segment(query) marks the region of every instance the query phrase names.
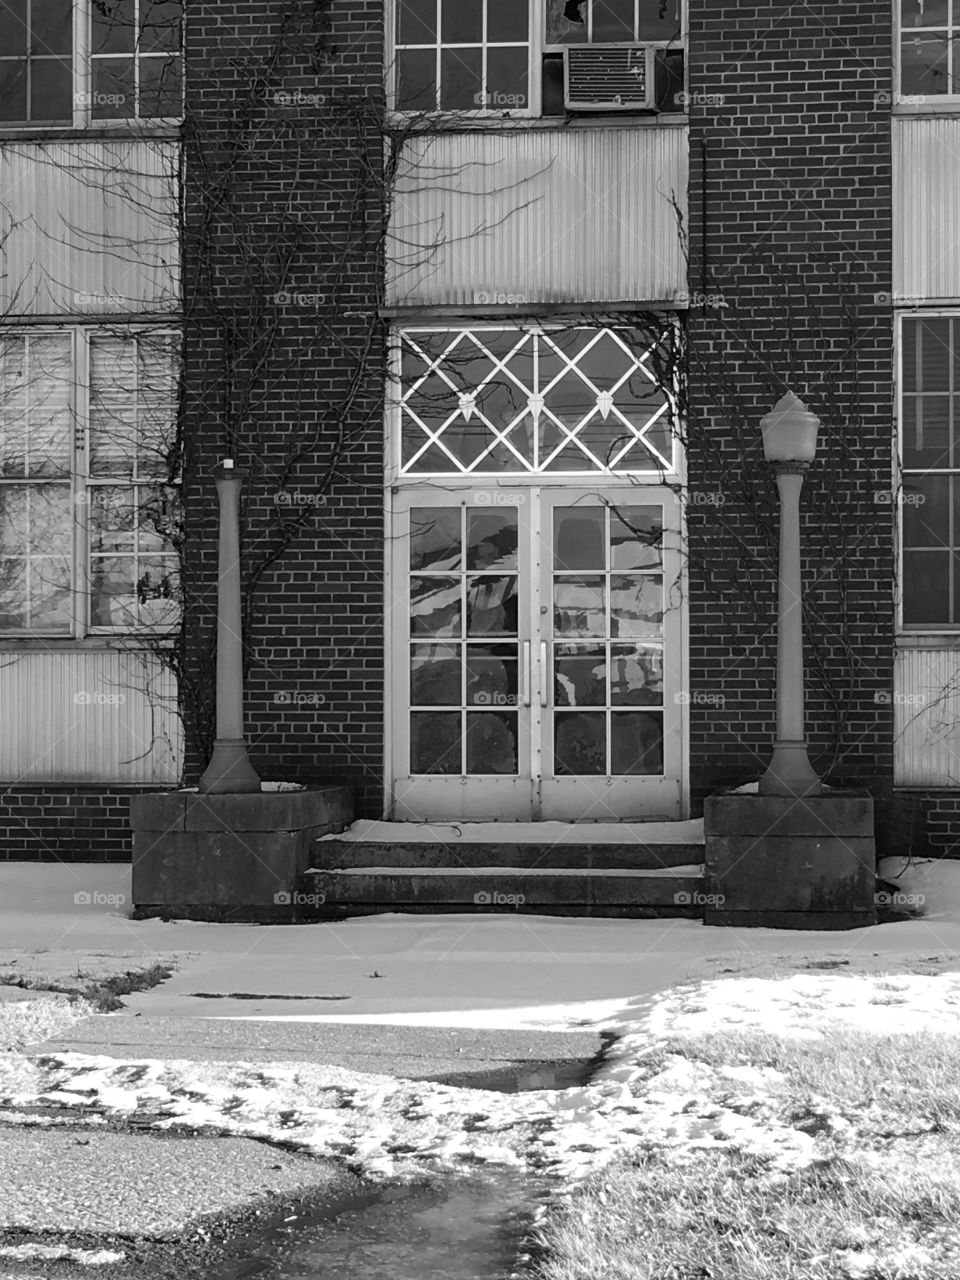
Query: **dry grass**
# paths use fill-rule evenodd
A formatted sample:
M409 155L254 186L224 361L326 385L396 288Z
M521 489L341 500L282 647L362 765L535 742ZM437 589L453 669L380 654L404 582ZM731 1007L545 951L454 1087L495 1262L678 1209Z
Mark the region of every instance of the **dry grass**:
M151 989L173 974L173 969L168 965L155 963L145 968L94 977L78 970L75 976L67 980L54 982L44 977L25 977L17 973L0 973L0 985L47 993L55 993L86 1001L91 1005L94 1012L113 1012L123 1007L122 996L138 991Z
M829 1280L955 1280L960 1274L960 1044L954 1036L880 1036L844 1031L820 1042L783 1040L775 1036L732 1033L672 1041L649 1062L652 1071L661 1057L674 1052L715 1066L752 1064L781 1070L787 1079L771 1089L784 1119L802 1126L810 1098L826 1101L854 1125L842 1150L826 1147L823 1159L794 1175L773 1174L764 1162L732 1152L650 1153L612 1165L546 1219L540 1231L533 1274L539 1280Z
M715 1066L747 1064L779 1070L787 1079L776 1091L786 1103L803 1101L804 1095L816 1095L864 1124L863 1132L901 1133L934 1126L960 1129L960 1041L955 1035L927 1033L881 1036L855 1031L832 1030L827 1039L812 1041L741 1032L720 1033L688 1039L677 1038L664 1045L662 1054L674 1053Z
M32 1044L63 1035L72 1025L92 1014L116 1011L123 1007L123 996L132 992L150 989L171 975L172 969L166 965L154 964L144 968L94 977L79 970L71 977L55 982L40 976L25 976L15 972L0 973L0 987L14 988L25 993L23 999L0 999L0 1051L17 1052Z

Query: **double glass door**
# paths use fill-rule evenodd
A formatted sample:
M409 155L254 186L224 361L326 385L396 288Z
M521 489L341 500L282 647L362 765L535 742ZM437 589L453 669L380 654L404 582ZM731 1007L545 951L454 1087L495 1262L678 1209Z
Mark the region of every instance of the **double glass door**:
M391 517L391 684L392 816L398 820L584 820L676 818L681 814L683 621L678 500L669 487L605 484L602 490L561 485L443 489L420 486L394 490Z

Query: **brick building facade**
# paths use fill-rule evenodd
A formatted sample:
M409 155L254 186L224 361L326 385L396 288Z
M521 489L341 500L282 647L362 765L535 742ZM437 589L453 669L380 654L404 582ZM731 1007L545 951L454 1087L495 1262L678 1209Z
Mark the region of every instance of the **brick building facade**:
M11 334L79 331L74 379L87 386L101 347L144 331L181 335L182 381L157 481L183 482L183 654L176 666L184 728L171 713L171 663L144 647L162 696L137 694L123 663L139 632L113 612L124 591L103 585L107 552L136 557L128 595L143 615L181 526L130 551L96 503L140 474L84 464L76 595L94 600L66 621L8 607L5 729L0 848L4 857L123 857L125 793L195 783L211 744L216 525L211 468L229 455L248 471L243 523L250 753L263 777L352 783L362 817L410 820L637 820L696 816L711 789L755 780L768 760L774 725L777 492L761 454L759 420L789 387L821 417L820 449L803 496L808 733L813 763L833 785L868 786L878 802L880 848L955 854L960 822L952 557L953 372L953 309L960 306L954 218L960 102L940 52L952 33L922 13L817 5L531 0L530 7L352 0L284 5L236 2L184 12L183 115L147 91L178 76L174 38L128 1L116 13L135 29L125 107L112 104L94 33L69 52L76 95L69 127L44 103L5 112L0 155L11 170L76 174L105 195L89 212L103 244L77 230L69 283L10 294L6 317ZM118 381L72 410L95 433L101 404L147 394ZM49 700L50 741L25 725L38 696ZM656 354L662 335L681 334L679 368ZM119 241L139 246L108 288ZM142 175L176 192L172 211ZM93 19L77 0L74 29Z

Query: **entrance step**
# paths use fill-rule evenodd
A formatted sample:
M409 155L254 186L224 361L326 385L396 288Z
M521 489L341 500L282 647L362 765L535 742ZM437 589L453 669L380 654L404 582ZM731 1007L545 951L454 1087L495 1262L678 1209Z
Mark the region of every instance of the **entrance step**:
M381 912L501 912L627 917L676 916L703 918L703 864L697 863L658 869L533 867L481 862L469 867L388 865L312 868L301 877L302 893L297 904L300 918L329 918Z
M399 868L415 871L431 869L473 871L477 868L536 870L558 869L583 873L596 870L656 871L704 863L703 820L691 820L682 822L612 823L533 822L529 823L402 823L359 821L340 834L323 836L312 844L312 867L323 871Z

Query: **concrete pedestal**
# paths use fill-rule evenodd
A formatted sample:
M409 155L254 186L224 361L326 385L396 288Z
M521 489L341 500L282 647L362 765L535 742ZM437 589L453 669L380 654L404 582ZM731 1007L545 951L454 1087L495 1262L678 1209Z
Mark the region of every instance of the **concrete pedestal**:
M302 898L301 877L310 865L314 839L343 831L353 819L353 796L350 787L320 785L299 791L231 794L204 794L186 791L141 795L131 798L133 837L132 893L135 916L212 920L291 922L313 915Z
M802 797L730 794L711 796L705 802L705 924L821 930L858 928L876 924L876 866L873 801L867 792L847 791Z

